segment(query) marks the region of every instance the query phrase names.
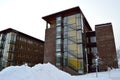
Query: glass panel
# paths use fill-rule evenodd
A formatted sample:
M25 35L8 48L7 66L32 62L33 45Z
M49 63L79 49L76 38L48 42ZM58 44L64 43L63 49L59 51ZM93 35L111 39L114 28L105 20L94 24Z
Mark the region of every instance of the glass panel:
M83 59L77 59L79 58L83 58L83 54L82 39L82 30L80 30L81 28L81 16L80 14L76 14L76 15L69 16L64 18L64 62L65 65L67 61L67 65L73 68L79 72L83 72ZM67 56L65 56L66 55L67 53Z
M67 38L68 37L68 33L66 32L64 32L64 38Z
M61 17L57 17L56 20L56 26L62 25L61 24Z
M61 21L61 17L57 17L56 19L57 21Z
M56 34L56 38L61 38L61 32L57 32Z
M56 54L56 65L59 66L60 66L61 60L61 54L62 53L58 52Z
M61 39L56 39L56 44L61 44Z
M76 47L77 49L77 44L71 44L70 46L69 44L69 49L75 51L73 50L77 50Z
M7 59L12 59L12 54L11 53L7 53Z
M73 16L69 16L68 19L68 24L75 24L76 22L76 20L75 15L71 15Z
M79 46L78 44L78 57L82 58L83 56L83 48L81 43Z
M73 56L72 55L68 55L68 62L69 66L70 66L75 69L78 70L83 68L83 64L82 63L84 62L79 59L77 59Z
M92 47L91 49L94 54L95 54L99 53L97 51L97 47Z
M68 39L64 39L64 44L68 44Z
M64 51L68 51L68 46L64 44Z
M14 45L13 44L9 44L8 49L10 51L14 51Z
M67 52L64 52L64 65L65 67L68 63Z
M78 31L77 32L77 42L83 43L82 42L82 31L80 30Z
M59 32L61 31L61 26L57 26L56 31Z
M64 32L68 31L68 26L66 24L64 27Z
M70 37L74 37L75 36L76 38L76 31L74 30L70 31L68 33L69 38Z
M92 37L90 37L90 41L93 43L96 42L96 37L94 36Z
M61 51L61 44L56 44L56 51Z
M14 41L16 40L16 33L11 32L11 40Z
M77 26L80 26L81 24L80 14L77 14L76 16L76 20L77 22L76 21Z
M64 25L66 25L68 21L67 17L65 17L64 20Z

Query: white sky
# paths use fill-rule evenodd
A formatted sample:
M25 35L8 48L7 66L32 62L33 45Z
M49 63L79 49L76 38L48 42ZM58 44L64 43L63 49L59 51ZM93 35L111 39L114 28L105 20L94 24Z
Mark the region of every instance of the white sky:
M44 40L45 32L45 28L46 24L44 20L41 18L44 16L54 13L67 9L77 6L79 6L83 12L92 28L94 30L96 24L106 23L108 22L112 22L114 32L116 47L119 48L120 48L120 35L119 37L120 31L120 23L119 25L120 18L119 13L120 15L120 0L0 0L0 31L5 29L8 28L12 28L27 34L42 40Z

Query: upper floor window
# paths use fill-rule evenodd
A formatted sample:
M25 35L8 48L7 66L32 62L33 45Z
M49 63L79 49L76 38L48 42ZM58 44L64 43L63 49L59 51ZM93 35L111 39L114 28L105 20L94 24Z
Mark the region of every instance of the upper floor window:
M92 37L90 37L90 39L91 43L95 43L96 41L96 37L94 36Z
M56 20L56 26L60 26L61 24L61 20L62 18L61 17L57 17Z
M10 36L12 41L15 41L16 39L16 33L11 32L11 35Z
M57 32L60 32L61 30L61 26L58 26L56 29Z
M97 54L98 53L97 48L98 47L92 47L91 49L92 53Z
M56 39L56 44L61 44L61 39Z

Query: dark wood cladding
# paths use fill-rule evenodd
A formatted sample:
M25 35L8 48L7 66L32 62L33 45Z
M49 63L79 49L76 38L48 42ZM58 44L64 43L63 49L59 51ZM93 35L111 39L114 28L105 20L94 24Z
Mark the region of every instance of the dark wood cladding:
M19 34L17 34L17 39L15 45L15 49L14 56L13 60L14 58L13 62L14 60L13 64L16 65L21 65L25 63L26 63L30 66L34 66L34 65L39 63L43 63L44 49L44 43L42 43L36 40L26 36Z
M116 54L116 50L115 45L113 32L112 25L111 23L107 23L107 24L96 25L95 29L96 31L97 46L99 54L98 52L98 54L100 58L101 62L99 66L100 71L108 70L107 69L107 67L114 67L114 68L118 67L117 58Z
M86 33L86 37L96 36L95 33L95 31L89 31Z
M55 65L55 55L56 57L55 51L56 47L55 49L55 42L56 38L55 40L56 32L56 28L55 27L53 28L46 29L45 38L45 43L44 47L45 45L44 54L44 61L45 63L49 62Z
M13 54L13 58L12 61L8 61L8 63L11 65L7 65L5 66L16 65L21 65L26 63L30 66L34 66L34 65L39 63L43 63L44 51L44 41L38 39L23 33L18 31L11 28L7 28L9 29L6 29L2 31L0 31L0 34L4 34L7 35L8 33L12 33L11 32L16 34L16 39L14 43L11 44L14 45L14 50L12 52L8 50L9 53ZM8 46L12 43L10 43L6 45L8 45ZM10 64L11 63L13 64Z

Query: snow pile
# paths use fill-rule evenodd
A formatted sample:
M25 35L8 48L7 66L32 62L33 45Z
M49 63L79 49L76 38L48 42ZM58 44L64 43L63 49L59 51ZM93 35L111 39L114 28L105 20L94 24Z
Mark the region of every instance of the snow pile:
M40 64L36 65L33 67L28 67L27 65L17 66L12 66L5 69L0 72L0 80L28 80L26 79L33 80L67 80L70 76L71 78L71 75L60 70L56 68L56 67L49 63L45 64Z
M51 64L49 63L45 64L38 64L33 67L28 67L27 65L17 66L11 66L6 68L0 72L0 80L118 80L120 79L119 74L120 76L120 69L114 69L110 71L104 72L100 72L98 73L98 77L96 77L96 73L92 73L84 75L72 76L69 74L60 70Z

